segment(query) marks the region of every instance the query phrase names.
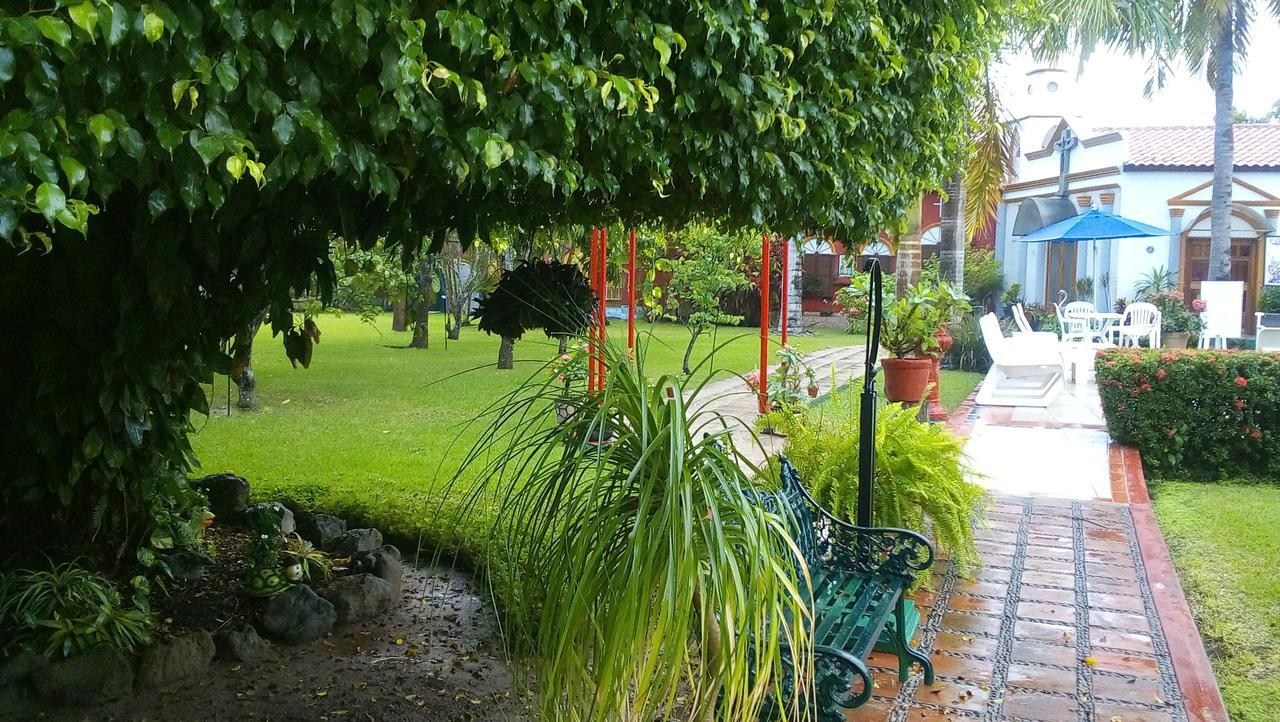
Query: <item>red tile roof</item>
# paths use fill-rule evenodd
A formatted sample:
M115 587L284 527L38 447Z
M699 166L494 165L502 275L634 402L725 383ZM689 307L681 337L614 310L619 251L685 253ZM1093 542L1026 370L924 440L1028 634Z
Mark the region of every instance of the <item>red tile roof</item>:
M1156 126L1152 127L1127 127L1104 129L1119 131L1129 142L1126 168L1180 167L1211 168L1213 164L1213 126ZM1234 164L1236 168L1280 168L1280 124L1235 124L1234 129Z

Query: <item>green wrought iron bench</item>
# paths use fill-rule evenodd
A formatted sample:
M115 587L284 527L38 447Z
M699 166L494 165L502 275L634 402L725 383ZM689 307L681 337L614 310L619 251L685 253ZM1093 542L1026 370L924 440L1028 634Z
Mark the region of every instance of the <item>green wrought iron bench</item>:
M797 526L796 542L808 567L812 586L817 717L820 722L844 721L842 709L853 709L866 703L872 697L873 681L865 662L874 649L897 654L900 680L906 680L914 663L922 665L925 684L934 684L934 674L930 660L909 643L919 615L905 596L917 573L929 569L935 556L931 545L923 535L903 529L858 527L837 518L819 506L801 484L799 473L786 457L781 457L781 489L763 500L771 510L789 514ZM777 718L775 710L765 710L772 720ZM792 663L784 649L784 666ZM784 681L783 694L791 693Z

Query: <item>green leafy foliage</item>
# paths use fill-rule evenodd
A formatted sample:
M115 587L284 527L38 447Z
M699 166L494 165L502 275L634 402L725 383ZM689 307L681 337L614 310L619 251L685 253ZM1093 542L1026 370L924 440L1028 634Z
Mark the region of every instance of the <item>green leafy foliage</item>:
M529 330L542 329L548 337L582 335L591 323L592 312L596 297L586 278L577 266L556 261L535 260L523 262L514 269L504 272L496 287L481 302L476 314L480 330L506 338L519 339Z
M1117 442L1138 447L1148 472L1160 478L1214 479L1241 474L1276 475L1280 469L1280 363L1280 355L1236 351L1149 349L1115 349L1099 353L1095 365L1102 404L1110 433Z
M772 2L761 5L695 3L445 2L429 6L385 0L279 3L226 0L190 3L91 0L28 11L0 10L0 314L23 319L0 347L0 370L6 379L0 430L11 446L4 496L3 534L55 524L85 538L103 531L123 553L149 535L147 507L157 481L191 467L190 418L209 407L200 383L228 367L222 344L269 306L271 324L298 365L312 364L315 329L292 313L295 291L328 303L337 284L328 244L336 236L368 250L380 241L407 259L441 248L450 228L468 242L505 226L643 218L676 226L703 215L790 232L806 225L857 239L896 225L911 202L940 179L958 148L966 98L994 48L1002 6L994 0L915 0L887 5Z
M940 549L956 561L966 573L978 559L971 525L986 496L982 488L968 481L962 442L943 428L916 421L916 409L890 403L877 413L873 522L877 526L905 528L932 535ZM830 402L780 422L787 437L782 451L794 462L807 489L824 508L852 523L856 521L860 427L858 390L851 389L833 394Z
M970 245L966 251L963 291L975 304L995 304L1004 286L1003 265L992 249Z
M952 284L941 280L936 272L922 273L919 282L909 287L901 297L885 299L880 347L897 358L906 358L917 355L936 355L939 346L933 336L935 332L954 323L970 311L969 298ZM870 274L856 274L849 285L839 290L836 295L836 303L848 315L849 333L857 333L864 327L869 309Z
M74 563L64 563L47 570L21 569L0 575L0 635L5 641L4 649L26 648L51 656L68 656L99 647L109 647L130 652L149 642L152 617L146 598L147 584L145 579L138 577L128 601L113 582Z
M333 563L329 554L316 548L312 544L295 533L285 535L283 547L281 551L282 561L285 565L298 565L301 569L302 579L309 581L324 581L330 579L333 574Z
M556 424L551 406L562 397L558 383L541 372L487 411L487 430L463 467L474 466L485 485L466 496L466 508L481 509L501 499L492 528L490 568L508 608L513 639L536 660L542 718L587 720L615 717L614 710L627 710L638 719L670 719L679 694L693 719L753 720L781 677L780 644L789 644L796 659L810 659L801 560L790 540L789 521L764 509L755 498L754 466L730 442L722 421L700 408L699 385L685 384L682 376L646 376L643 345L634 359L611 343L604 350L609 373L600 403L581 397L580 413ZM803 691L813 671L799 663L796 682ZM591 443L602 427L610 430L611 444Z
M721 304L727 294L751 286L751 253L758 245L752 232L726 232L712 224L694 223L681 230L676 236L667 256L656 258L652 271L670 274L665 292L655 285L653 293L646 298L647 305L662 317L684 323L691 335L685 354L684 373L690 373L689 360L698 337L713 326L720 324L737 324L743 317L723 311Z

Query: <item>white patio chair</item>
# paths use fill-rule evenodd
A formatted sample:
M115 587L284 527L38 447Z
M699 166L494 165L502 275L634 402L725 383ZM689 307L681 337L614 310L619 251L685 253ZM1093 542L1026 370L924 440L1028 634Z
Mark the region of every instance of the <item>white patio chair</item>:
M1160 335L1162 318L1159 309L1151 303L1137 302L1126 305L1121 323L1116 329L1119 335L1119 345L1138 347L1141 339L1146 338L1151 349L1159 346L1161 340Z
M1075 301L1064 305L1061 309L1062 318L1073 323L1073 334L1088 343L1094 343L1104 347L1111 346L1103 330L1095 326L1093 315L1097 312L1094 304L1086 301Z
M1273 352L1280 351L1280 314L1259 312L1255 314L1256 320L1256 350L1266 352Z
M1062 357L1057 344L1049 345L1033 338L1019 335L1009 338L1005 337L994 314L988 313L980 319L980 327L988 352L992 359L992 365L977 395L977 404L1008 406L1026 406L1047 407L1062 389Z
M1059 324L1060 332L1060 339L1063 344L1070 344L1087 343L1091 337L1088 320L1081 318L1069 318L1064 314L1062 305L1054 304L1055 313Z

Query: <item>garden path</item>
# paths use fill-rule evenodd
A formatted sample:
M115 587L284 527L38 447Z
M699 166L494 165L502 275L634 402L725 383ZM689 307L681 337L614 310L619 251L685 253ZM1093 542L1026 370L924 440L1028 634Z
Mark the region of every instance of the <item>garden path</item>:
M782 446L782 438L770 435L759 435L759 443L753 442L751 429L758 414L757 397L746 386L740 377L731 375L709 383L698 395L698 402L703 411L721 416L733 435L736 446L756 463L762 463L767 457L780 451ZM862 376L866 346L862 345L830 347L806 353L805 361L814 370L820 395L829 394L832 390Z

